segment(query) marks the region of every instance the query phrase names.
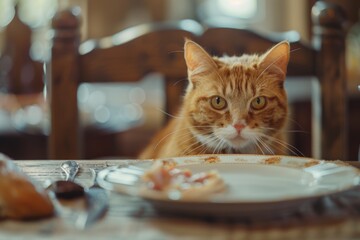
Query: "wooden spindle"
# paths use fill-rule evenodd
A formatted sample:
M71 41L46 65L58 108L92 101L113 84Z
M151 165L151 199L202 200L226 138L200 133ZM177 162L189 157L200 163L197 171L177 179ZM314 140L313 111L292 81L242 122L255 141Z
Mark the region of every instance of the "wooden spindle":
M346 78L345 59L345 39L346 35L344 26L346 19L345 14L340 7L334 4L321 1L318 1L312 9L312 19L314 24L313 33L314 38L313 41L314 48L319 51L317 62L317 73L318 77L316 86L321 86L313 106L313 119L314 123L313 152L315 157L325 159L336 159L347 160L348 120Z
M81 150L79 146L80 128L78 114L78 109L75 103L77 102L77 91L79 75L79 56L78 52L80 37L79 29L80 25L80 13L79 8L74 8L60 12L53 18L52 26L54 31L52 51L52 60L50 64L50 68L48 73L48 83L51 115L50 124L49 149L49 159L76 159L80 158ZM55 146L63 146L60 149Z

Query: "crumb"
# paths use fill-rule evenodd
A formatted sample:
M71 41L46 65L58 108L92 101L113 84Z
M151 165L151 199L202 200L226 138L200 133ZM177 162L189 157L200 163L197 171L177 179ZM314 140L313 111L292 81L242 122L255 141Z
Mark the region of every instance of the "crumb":
M304 166L305 168L313 166L319 164L319 161L317 160L313 160L311 161L310 161L304 164Z
M220 160L218 156L210 156L212 157L208 157L204 159L205 163L216 163L220 162Z
M275 164L279 164L281 159L280 157L272 157L268 158L264 160L264 164L268 164L271 165Z
M163 166L169 168L173 168L177 166L177 164L173 159L169 159L167 160L162 160L162 162Z

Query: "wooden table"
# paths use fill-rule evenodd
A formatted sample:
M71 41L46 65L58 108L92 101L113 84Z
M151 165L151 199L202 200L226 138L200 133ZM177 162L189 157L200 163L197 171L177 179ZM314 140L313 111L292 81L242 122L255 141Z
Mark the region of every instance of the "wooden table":
M248 224L250 222L226 221L211 219L182 218L170 215L166 216L157 214L147 202L137 198L110 193L110 207L106 216L90 228L81 230L74 227L74 222L80 210L73 206L64 207L59 217L33 222L24 222L4 221L0 223L0 239L25 239L29 240L34 239L147 239L233 239L312 239L360 239L360 223L359 218L345 215L325 221L312 221L305 218L301 220L283 219L276 223L260 223ZM14 161L18 166L29 175L40 182L59 179L63 177L59 166L62 161L54 160L29 160L25 161ZM90 184L90 173L89 168L101 169L109 166L133 162L130 160L79 160L80 170L77 180L84 185ZM335 215L331 213L324 218L330 218ZM355 166L360 166L356 161Z

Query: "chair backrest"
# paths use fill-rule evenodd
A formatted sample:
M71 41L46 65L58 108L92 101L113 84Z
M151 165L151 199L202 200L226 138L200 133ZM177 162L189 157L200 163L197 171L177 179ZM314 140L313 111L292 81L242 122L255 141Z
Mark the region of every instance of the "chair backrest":
M320 89L313 99L313 136L312 140L314 148L313 155L318 158L331 159L346 159L347 122L345 63L344 57L345 47L345 35L343 27L345 19L342 11L337 6L319 1L315 4L312 11L313 23L313 45L306 45L300 41L298 35L293 32L278 34L264 35L250 30L225 26L203 25L191 20L183 20L178 22L146 24L124 30L110 37L94 40L89 40L80 44L79 25L79 17L75 11L64 11L57 14L53 21L54 34L51 60L48 75L51 121L51 132L49 140L50 154L50 159L80 158L81 140L77 103L77 89L80 82L135 82L150 72L158 72L162 74L165 80L166 112L174 113L182 96L186 77L187 72L182 52L185 37L197 42L211 53L216 55L260 52L264 51L276 43L285 39L290 41L292 50L300 49L292 53L288 69L288 76L316 76L315 83Z

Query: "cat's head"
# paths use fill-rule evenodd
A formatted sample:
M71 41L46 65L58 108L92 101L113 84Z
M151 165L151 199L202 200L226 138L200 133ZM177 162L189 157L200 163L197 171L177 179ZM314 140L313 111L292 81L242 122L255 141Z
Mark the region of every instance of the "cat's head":
M289 43L285 41L278 44L261 55L252 55L212 57L200 46L193 41L187 40L185 44L185 60L187 65L189 82L184 101L185 116L195 137L204 145L216 152L238 152L242 153L251 152L255 149L260 149L264 152L271 153L270 148L271 141L277 141L274 137L279 134L285 124L287 116L287 99L284 84L290 52Z

